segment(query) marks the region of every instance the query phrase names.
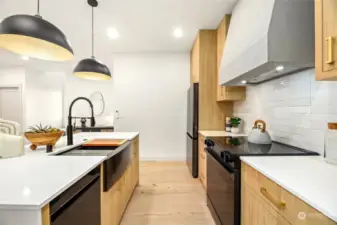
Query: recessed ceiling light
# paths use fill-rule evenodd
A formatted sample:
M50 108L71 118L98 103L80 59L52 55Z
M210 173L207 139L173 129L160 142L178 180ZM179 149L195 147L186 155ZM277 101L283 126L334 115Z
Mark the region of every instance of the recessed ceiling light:
M276 67L276 71L280 71L279 72L284 70L284 66L281 65Z
M117 29L113 27L109 27L106 32L108 37L111 39L116 39L120 37L119 33Z
M27 56L21 56L21 59L25 61L28 61L30 58Z
M243 84L247 84L247 81L246 80L242 80L241 83Z
M183 30L180 28L175 28L173 31L173 33L174 37L179 38L181 38L183 35Z

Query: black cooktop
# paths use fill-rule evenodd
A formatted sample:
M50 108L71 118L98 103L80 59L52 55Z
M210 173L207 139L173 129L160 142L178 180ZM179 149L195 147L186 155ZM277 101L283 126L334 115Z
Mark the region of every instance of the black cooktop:
M269 145L263 145L255 144L248 142L247 137L213 137L206 140L207 149L211 149L215 153L220 155L222 159L224 155L239 156L290 156L313 155L319 155L316 153L311 151L305 150L295 147L275 142Z

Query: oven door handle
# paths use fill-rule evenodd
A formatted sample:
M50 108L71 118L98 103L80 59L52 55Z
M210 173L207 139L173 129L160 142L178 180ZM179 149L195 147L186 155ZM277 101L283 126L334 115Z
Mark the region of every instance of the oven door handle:
M221 165L222 165L222 167L228 171L228 172L232 174L238 172L238 170L236 169L231 165L227 162L225 160L221 159L221 157L210 148L206 148L206 149L209 155L210 154L212 158L213 156L213 160L214 160Z
M231 165L228 163L224 161L223 164L224 165L226 170L231 173L234 173L238 170L236 169Z

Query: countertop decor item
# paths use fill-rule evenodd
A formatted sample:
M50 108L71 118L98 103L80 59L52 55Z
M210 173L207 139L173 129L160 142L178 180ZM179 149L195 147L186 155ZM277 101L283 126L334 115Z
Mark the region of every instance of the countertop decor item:
M97 0L87 0L88 4L92 7L92 57L81 60L74 69L73 74L78 77L91 80L110 80L111 78L111 74L109 69L106 65L99 61L95 59L94 54L94 7L98 7L98 3Z
M232 125L231 124L231 117L226 117L225 120L225 131L227 132L231 132Z
M80 123L81 121L81 128L85 128L86 126L86 120L87 122L86 118L81 118Z
M231 127L231 132L235 134L238 134L240 132L239 125L240 125L242 120L240 120L242 119L237 117L233 117L230 119Z
M34 127L29 127L30 131L26 132L25 131L25 135L26 139L32 143L30 147L31 150L35 150L38 146L46 145L47 147L47 152L53 151L52 150L53 146L55 146L56 142L60 139L64 132L60 130L57 128L53 128L50 126L42 126L42 124L41 124Z
M324 158L326 162L337 165L337 123L328 123L328 127L329 129L325 139L324 154Z
M94 107L95 117L102 116L103 112L104 114L105 107L105 103L104 98L102 93L98 91L92 93L89 98L93 104Z
M0 47L18 54L38 59L57 61L67 61L73 59L73 50L68 40L61 30L51 23L43 19L40 15L40 2L38 0L37 5L37 13L35 16L29 15L15 15L5 18L0 24Z
M266 125L265 121L261 120L256 120L254 124L254 126L248 136L248 140L250 143L259 144L268 144L268 145L272 143L271 137L270 136L266 129Z

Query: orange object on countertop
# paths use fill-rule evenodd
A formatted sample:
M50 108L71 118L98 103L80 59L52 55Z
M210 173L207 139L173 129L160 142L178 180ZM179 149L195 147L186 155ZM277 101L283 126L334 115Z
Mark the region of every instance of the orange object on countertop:
M88 146L86 147L93 146L105 147L112 146L119 146L126 142L128 140L124 139L93 139L83 144L83 146Z

